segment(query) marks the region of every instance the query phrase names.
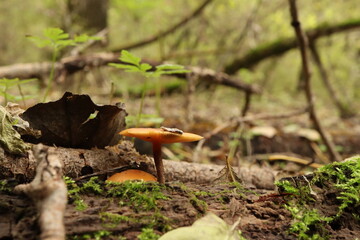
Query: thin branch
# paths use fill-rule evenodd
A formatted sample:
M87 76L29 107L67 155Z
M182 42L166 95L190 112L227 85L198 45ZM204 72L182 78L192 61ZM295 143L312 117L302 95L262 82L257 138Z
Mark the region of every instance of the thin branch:
M345 118L348 117L354 116L354 112L353 112L343 104L339 97L337 93L331 84L326 70L322 61L319 53L316 46L316 42L314 41L310 41L309 44L309 48L313 59L319 71L323 83L329 94L330 99L332 100L334 104L338 109L340 113L340 116Z
M304 108L304 109L297 110L292 112L279 114L260 114L252 116L247 116L235 118L230 121L219 126L212 131L204 135L204 138L208 139L209 138L214 135L229 127L234 127L244 122L250 122L258 120L259 120L280 119L293 117L296 116L304 114L308 112L308 108Z
M251 96L252 94L248 92L245 92L245 96L244 98L245 100L244 105L242 109L241 116L244 117L245 117L250 108L251 98Z
M335 145L330 138L323 128L320 122L316 113L314 103L314 99L311 86L311 77L310 68L308 60L307 47L307 40L305 35L301 28L301 25L299 21L298 16L296 4L296 0L289 0L290 11L291 17L291 24L293 27L296 35L301 56L302 64L302 68L304 77L305 89L306 98L309 109L309 114L314 126L317 130L321 136L324 143L327 147L333 161L341 161L341 157L335 149Z
M128 50L131 49L138 48L156 41L174 32L178 29L186 24L193 19L200 15L208 4L212 2L212 0L205 0L202 4L189 15L187 16L183 19L166 30L161 32L160 34L147 38L138 42L132 43L119 47L112 49L112 52L118 52L124 49Z

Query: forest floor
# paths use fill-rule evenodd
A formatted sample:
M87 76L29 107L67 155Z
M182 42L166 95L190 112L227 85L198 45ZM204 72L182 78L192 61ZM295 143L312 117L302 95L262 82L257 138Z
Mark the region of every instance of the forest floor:
M337 179L327 179L324 185L312 182L305 177L301 180L292 179L296 192L283 191L279 192L275 189L259 189L252 186L244 186L239 183L230 183L226 180L205 184L195 183L167 182L164 186L153 183L128 183L120 185L109 185L99 179L68 183L68 190L72 190L65 214L65 223L67 239L155 239L169 230L191 225L209 212L216 214L230 226L234 224L245 239L357 239L360 234L360 200L353 200L353 205L346 207L340 215L336 216L339 211L341 191L332 183ZM271 137L267 136L268 128L255 135L248 141L253 156L251 164L270 167L281 174L275 179L287 176L301 176L314 169L288 161L268 161L257 157L273 153L287 153L299 155L307 159L322 159L314 147L311 138L296 131L289 133L282 130L275 120L269 120L266 125L275 126L277 133ZM13 194L11 188L14 182L9 181L0 185L0 239L37 239L40 230L36 222L38 216L32 203L26 196ZM207 163L224 164L224 158L230 147L228 134L235 130L228 127L223 131L214 135L204 146ZM206 134L218 125L211 117L194 120L195 124L186 126L176 117L178 109L167 105L166 109L175 109L166 113L166 126L183 126L198 133ZM343 134L332 133L335 142L342 150L343 156L352 156L359 152L360 138L358 134L344 133L345 127L338 130ZM298 126L305 126L306 117L299 117ZM196 145L185 145L186 150L195 151ZM211 112L207 111L206 116L215 116L216 109ZM357 125L355 118L353 121L342 125ZM147 153L146 149L139 148L140 153ZM243 159L235 164L240 164L247 160ZM231 112L231 108L225 110ZM349 175L344 176L350 179Z

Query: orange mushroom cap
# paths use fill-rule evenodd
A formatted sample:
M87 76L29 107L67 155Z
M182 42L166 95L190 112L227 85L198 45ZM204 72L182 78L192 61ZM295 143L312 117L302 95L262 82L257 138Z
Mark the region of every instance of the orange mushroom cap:
M151 174L141 170L134 169L131 169L116 173L108 178L107 181L116 182L124 182L128 180L134 180L153 181L157 181L157 179Z
M203 137L199 135L191 133L183 132L181 130L169 128L161 127L163 128L130 128L122 131L118 134L124 135L122 136L135 137L141 139L145 141L163 143L187 142L197 141L203 139Z

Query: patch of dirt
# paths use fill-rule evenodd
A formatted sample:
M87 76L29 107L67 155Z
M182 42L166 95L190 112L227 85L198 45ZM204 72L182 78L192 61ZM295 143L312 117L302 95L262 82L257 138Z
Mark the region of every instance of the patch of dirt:
M66 232L69 238L93 233L104 230L111 231L111 235L102 239L115 239L115 236L123 236L129 239L137 239L136 236L141 233L141 229L147 227L153 228L155 232L160 235L169 230L184 226L188 226L207 212L213 212L229 224L233 224L240 218L238 228L246 239L297 239L297 236L287 233L292 221L291 213L283 205L291 196L278 196L273 191L256 189L248 190L241 189L231 184L218 184L208 185L173 183L169 183L161 190L168 199L161 199L156 201L156 207L151 210L142 210L140 206L131 203L132 199L110 198L92 194L80 195L88 207L82 211L77 210L74 203L69 203L66 210L65 217ZM0 239L35 239L39 232L36 223L36 212L26 197L10 195L1 192ZM350 213L345 213L342 218L330 225L325 225L332 239L353 239L360 234L360 227ZM313 203L312 207L328 214L331 209L336 210L338 206L334 195L325 194L327 197ZM109 213L123 218L117 220L104 218L103 213Z

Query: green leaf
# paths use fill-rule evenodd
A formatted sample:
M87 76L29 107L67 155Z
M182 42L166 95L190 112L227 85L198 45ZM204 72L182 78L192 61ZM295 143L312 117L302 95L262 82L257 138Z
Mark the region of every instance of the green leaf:
M122 50L121 53L121 55L119 59L124 62L133 64L134 65L139 66L141 60L142 59L138 57L125 50Z
M184 66L173 64L163 64L158 66L157 65L154 75L156 76L160 76L166 74L176 74L187 73L191 71L185 69Z
M37 47L42 48L48 46L50 46L52 44L51 40L47 39L39 38L41 37L31 36L27 36L27 40L28 39L36 45Z
M109 62L109 66L111 66L115 67L119 69L123 69L127 72L141 72L141 71L137 66L124 64L110 63Z
M4 86L5 87L10 88L10 87L18 85L20 82L21 81L17 78L13 79L1 78L0 81L0 85Z
M146 72L146 71L151 69L153 67L151 65L146 63L142 63L139 68L142 72Z
M65 33L64 32L62 29L58 28L46 28L44 31L44 36L54 41L55 42L59 40L66 39L70 38L69 37L69 34Z

